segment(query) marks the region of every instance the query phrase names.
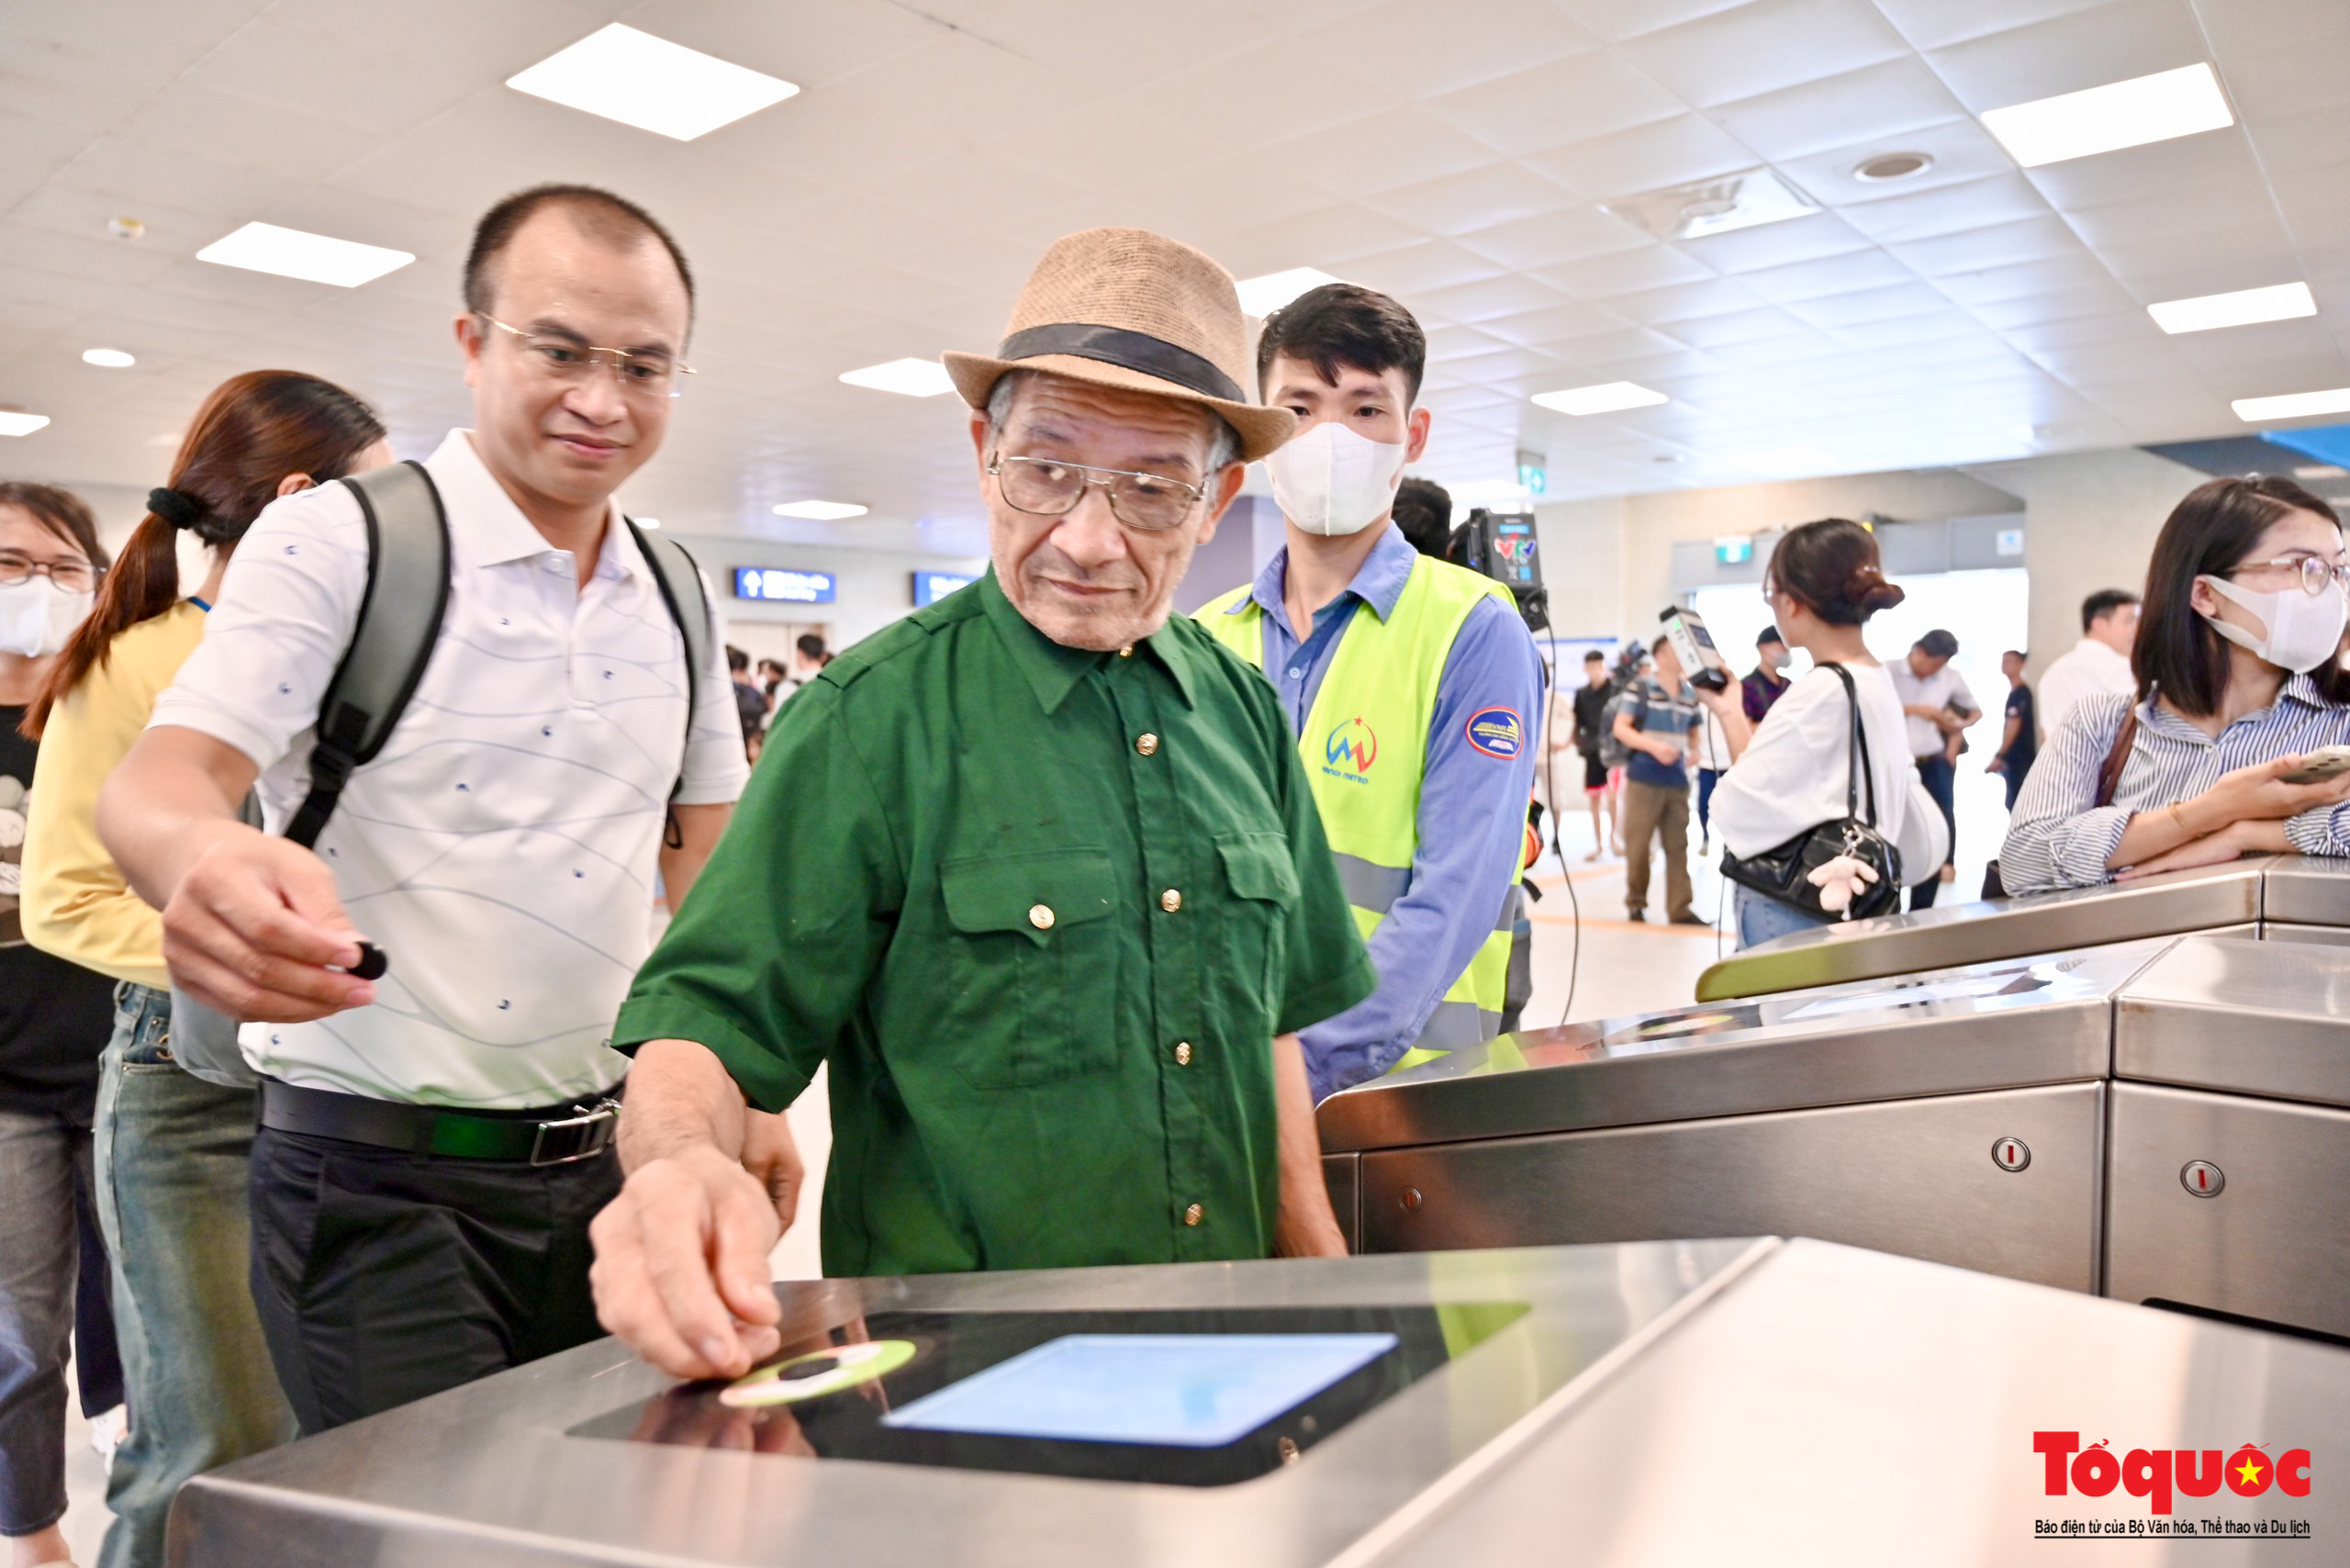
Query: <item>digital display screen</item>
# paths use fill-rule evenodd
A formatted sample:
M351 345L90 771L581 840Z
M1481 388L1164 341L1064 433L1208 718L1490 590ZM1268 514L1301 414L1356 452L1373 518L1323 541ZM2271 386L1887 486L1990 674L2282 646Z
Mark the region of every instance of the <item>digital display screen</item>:
M979 580L977 577L970 575L932 571L915 571L912 575L913 602L916 608L925 607Z
M734 597L747 600L810 604L828 604L835 601L836 579L833 573L786 568L739 566L733 568Z
M1533 520L1523 517L1501 516L1494 520L1494 554L1501 566L1503 579L1516 585L1529 588L1539 584L1538 546Z
M1056 1339L923 1397L883 1418L890 1427L1037 1439L1212 1448L1232 1443L1397 1346L1393 1333L1255 1335L1073 1335Z

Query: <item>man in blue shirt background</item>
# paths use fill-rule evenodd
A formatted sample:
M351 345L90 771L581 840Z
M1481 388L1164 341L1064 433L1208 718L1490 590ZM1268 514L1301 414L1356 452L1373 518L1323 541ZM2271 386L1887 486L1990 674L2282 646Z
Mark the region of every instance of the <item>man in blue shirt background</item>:
M1427 352L1419 324L1394 299L1348 284L1312 289L1266 319L1258 354L1263 399L1299 415L1299 432L1269 461L1286 538L1246 594L1200 615L1262 611L1261 666L1281 696L1293 732L1301 733L1351 626L1392 621L1416 571L1456 574L1463 569L1418 555L1392 516L1403 465L1426 451L1432 414L1416 406ZM1362 1003L1301 1033L1315 1098L1386 1073L1413 1047L1449 1048L1496 1034L1499 1013L1446 999L1489 938L1513 923L1545 676L1530 634L1505 593L1475 604L1455 634L1437 677L1415 815L1417 836L1408 873L1368 905L1350 885L1350 902L1384 911L1368 943L1380 985ZM1517 745L1472 725L1498 711L1517 718Z
M1692 909L1693 891L1686 856L1689 778L1685 762L1695 747L1701 714L1677 654L1667 638L1660 635L1651 646L1655 674L1641 678L1628 694L1614 723L1617 737L1630 752L1620 812L1626 841L1626 894L1628 919L1645 921L1651 840L1661 841L1665 863L1667 915L1673 924L1707 924Z

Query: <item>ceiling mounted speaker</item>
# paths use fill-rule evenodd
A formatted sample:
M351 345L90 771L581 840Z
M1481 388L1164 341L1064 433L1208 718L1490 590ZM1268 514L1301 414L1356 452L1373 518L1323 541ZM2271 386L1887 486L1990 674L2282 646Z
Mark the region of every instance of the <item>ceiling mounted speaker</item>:
M1931 168L1934 161L1930 155L1923 152L1906 151L1879 155L1862 162L1852 169L1852 178L1866 183L1882 183L1917 177Z

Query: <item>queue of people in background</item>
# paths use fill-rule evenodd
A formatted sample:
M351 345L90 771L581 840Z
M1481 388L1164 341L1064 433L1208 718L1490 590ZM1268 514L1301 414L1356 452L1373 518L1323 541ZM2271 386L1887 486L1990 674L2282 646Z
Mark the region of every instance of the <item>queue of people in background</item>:
M2088 886L2265 852L2350 855L2350 774L2295 782L2304 753L2350 741L2350 676L2340 657L2350 610L2342 523L2328 504L2288 478L2217 478L2196 487L2171 512L2154 544L2132 652L2132 690L2082 698L2051 731L2020 792L1999 859L2003 882L2013 894Z
M1931 879L1949 853L1938 802L1927 793L1912 759L1910 722L1892 673L1867 648L1863 627L1874 614L1903 602L1904 591L1883 577L1874 534L1855 521L1830 518L1800 525L1782 537L1765 568L1763 591L1775 622L1770 640L1802 649L1814 662L1809 671L1772 696L1760 724L1748 718L1748 692L1700 691L1696 695L1726 732L1731 762L1714 795L1715 814L1726 855L1751 860L1848 813L1848 801L1857 796L1869 824L1898 848L1904 876ZM1733 902L1740 946L1746 946L1825 922L1829 915L1739 886Z
M110 1017L109 982L26 942L21 862L30 843L40 782L37 741L19 728L42 694L110 566L91 511L77 497L46 485L0 482L0 1537L9 1540L15 1568L66 1560L59 1522L66 1510L65 1460L69 1350L83 1368L85 1414L91 1414L90 1372L111 1367L115 1387L96 1396L110 1405L122 1401L109 1314L81 1312L84 1277L105 1277L106 1248L85 1243L83 1217L96 1203L93 1129L99 1082L97 1053Z

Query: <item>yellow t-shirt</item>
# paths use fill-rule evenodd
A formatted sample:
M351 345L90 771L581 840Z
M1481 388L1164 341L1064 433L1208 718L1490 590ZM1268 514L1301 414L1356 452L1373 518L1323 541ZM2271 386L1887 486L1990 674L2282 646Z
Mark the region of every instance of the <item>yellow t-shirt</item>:
M25 936L35 947L117 979L163 990L170 983L162 958L160 914L133 892L98 837L95 817L100 786L141 734L156 701L201 640L206 616L194 603L183 599L162 615L132 627L114 638L107 659L50 711L39 748L23 854L21 917Z

